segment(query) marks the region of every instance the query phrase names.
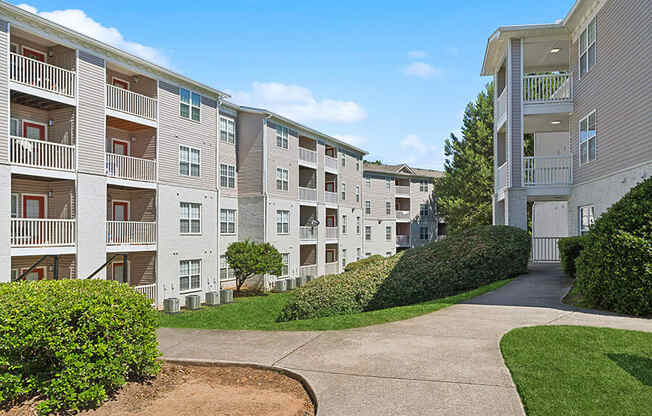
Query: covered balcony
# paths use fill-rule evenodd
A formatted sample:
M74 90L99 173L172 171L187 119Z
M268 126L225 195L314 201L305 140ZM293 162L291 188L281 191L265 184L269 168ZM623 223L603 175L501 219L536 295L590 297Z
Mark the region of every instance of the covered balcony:
M107 117L106 132L106 175L119 180L111 182L128 185L128 181L157 182L157 165L156 156L157 152L156 129L111 117ZM149 188L155 185L142 185ZM134 186L141 186L137 184L130 184Z
M112 63L108 62L106 72L106 101L107 115L148 126L153 127L157 127L158 114L157 81Z
M338 161L337 159L338 155L337 148L327 144L325 145L324 166L325 170L334 174L337 174L338 166Z
M139 189L109 185L107 189L107 213L106 236L107 252L145 251L156 250L157 237L156 204L155 190Z
M300 247L300 260L299 275L302 277L317 277L318 272L317 265L317 245L305 245Z
M302 166L299 166L299 183L298 192L300 201L315 203L317 202L317 172L315 169Z
M410 247L410 223L396 223L396 243L397 247Z
M408 198L396 197L395 199L396 221L410 221L411 219L410 203L410 199Z
M157 294L156 263L156 251L144 252L122 254L115 254L107 253L107 279L128 284L134 289L152 301L152 305L156 303Z
M76 279L76 257L73 253L72 254L56 255L43 256L39 255L31 256L12 256L11 261L11 281L25 280L30 281L69 279Z
M338 255L338 244L326 244L325 255L325 275L335 274L339 272Z
M337 241L338 237L338 213L337 209L327 208L326 207L325 238L326 240Z
M338 197L337 192L338 186L337 175L325 171L325 183L324 198L324 202L328 204L338 204Z
M316 169L317 165L317 144L316 140L303 136L299 136L298 156L299 164L311 168Z
M398 195L402 195L408 198L409 198L410 192L410 180L406 178L397 178L399 177L395 178L395 194Z
M303 244L315 244L318 236L318 227L319 223L317 220L317 208L314 206L308 206L302 205L300 208L300 242Z

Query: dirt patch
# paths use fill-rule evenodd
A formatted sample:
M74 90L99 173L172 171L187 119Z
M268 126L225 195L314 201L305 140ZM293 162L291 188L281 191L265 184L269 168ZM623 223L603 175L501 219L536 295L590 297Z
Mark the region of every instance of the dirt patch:
M191 366L165 363L159 376L146 382L129 382L113 397L98 409L79 413L88 416L117 416L126 415L149 416L176 416L181 415L206 416L210 415L231 416L247 416L251 415L272 416L311 416L315 414L313 403L300 382L274 371L235 366L219 367ZM15 416L34 415L35 401L30 401L1 414Z

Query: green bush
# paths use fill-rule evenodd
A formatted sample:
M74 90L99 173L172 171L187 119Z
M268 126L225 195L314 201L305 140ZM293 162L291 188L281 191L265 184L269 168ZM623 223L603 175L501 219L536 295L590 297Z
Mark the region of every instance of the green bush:
M575 236L571 237L566 237L559 240L558 244L561 260L561 264L562 268L567 275L572 278L575 278L576 272L575 262L584 246L584 243L587 237L585 236Z
M583 249L576 262L577 285L580 293L588 302L598 307L622 313L647 316L652 314L652 177L632 188L624 197L598 218L592 227Z
M339 314L349 314L411 304L453 295L526 272L530 248L530 238L527 232L513 227L501 226L481 226L452 235L440 241L430 243L422 247L407 250L389 258L381 258L353 271L322 277L297 290L293 299L284 308L277 320L284 321L324 317Z
M9 405L34 396L44 397L37 408L42 415L46 413L97 407L113 392L128 380L156 375L159 370L159 354L156 336L157 314L149 300L124 284L100 280L61 280L36 282L14 282L0 285L0 367L0 404Z
M345 267L344 271L347 272L357 270L364 266L368 264L376 261L381 260L384 258L382 255L372 255L372 256L353 262L347 264Z

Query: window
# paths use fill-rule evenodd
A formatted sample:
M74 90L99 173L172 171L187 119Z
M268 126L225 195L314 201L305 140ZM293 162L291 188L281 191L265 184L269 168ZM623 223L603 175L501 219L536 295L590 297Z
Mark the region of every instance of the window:
M367 215L371 215L371 201L367 200L366 202L365 200L365 214Z
M220 164L220 186L226 188L230 188L235 189L235 166L226 164Z
M18 270L16 269L12 269L11 272L11 276L10 278L12 282L17 280L19 275L18 274Z
M344 268L346 265L346 257L347 251L346 249L342 249L342 267Z
M183 176L187 176L200 177L200 150L196 148L180 145L179 148L179 174Z
M369 189L371 188L371 178L370 176L366 176L365 179L368 190Z
M19 218L20 216L20 199L18 194L12 192L11 197L11 218Z
M386 226L385 229L386 236L386 240L389 241L392 239L392 227L390 226Z
M359 235L360 235L361 231L361 217L357 216L359 217L356 217L356 234Z
M289 129L286 127L278 125L276 125L276 139L277 147L283 148L284 149L288 149L288 141Z
M358 161L356 161L356 171L359 171L360 169L360 162Z
M370 257L371 256L371 252L366 252L365 255L365 257Z
M341 150L340 149L341 157L341 165L342 167L346 167L346 158L345 153Z
M236 234L236 210L232 209L220 209L220 234Z
M281 275L277 277L285 277L289 276L289 253L281 253L282 257L282 262Z
M201 281L201 260L184 260L180 261L180 265L179 278L180 281L179 286L181 292L200 289Z
M346 185L347 184L343 183L341 185L341 197L342 201L345 201L346 199Z
M428 192L428 181L426 180L420 180L420 191L423 192Z
M391 215L391 203L390 201L386 201L386 215Z
M356 202L360 202L360 186L358 185L357 184L355 188Z
M234 119L228 117L220 116L220 140L227 143L235 144L235 123Z
M596 159L596 144L597 128L596 112L595 110L584 118L579 121L579 135L580 157L580 164L589 162Z
M356 261L359 261L361 258L361 248L357 248L356 251Z
M371 226L365 226L365 240L370 241L371 239Z
M184 118L190 119L194 121L200 121L200 116L201 98L199 94L195 93L183 88L180 88L180 116Z
M419 232L419 236L420 240L428 240L429 238L429 236L428 227L425 227L421 226Z
M594 206L590 205L591 206L584 206L579 208L579 231L580 235L586 234L594 223L595 219L595 210Z
M580 36L579 47L579 57L580 77L589 71L596 62L596 20L594 17Z
M423 204L420 204L420 216L423 217L427 217L429 214L429 207L427 203Z
M277 233L280 234L288 234L289 232L289 211L285 210L277 210Z
M279 190L284 191L288 191L289 185L289 174L287 169L280 168L276 168L276 189Z
M391 189L391 177L387 177L385 178L386 182L386 189L389 190Z
M223 281L234 280L235 278L233 270L230 267L227 261L225 256L220 256L220 270L219 275L220 281Z
M180 202L180 234L199 234L201 231L201 204L194 203Z
M346 215L342 215L342 234L346 234L347 232L347 217Z
M18 119L12 118L10 120L10 135L13 136L20 136L20 123Z

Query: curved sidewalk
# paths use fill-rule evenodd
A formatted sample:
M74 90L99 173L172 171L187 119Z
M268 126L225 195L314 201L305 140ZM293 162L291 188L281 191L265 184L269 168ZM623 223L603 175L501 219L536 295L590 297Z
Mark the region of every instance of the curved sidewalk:
M559 302L568 289L569 281L557 266L534 265L529 272L500 289L446 309L408 320L362 328L338 331L310 332L216 331L207 330L159 329L159 338L164 358L251 363L288 369L303 376L313 388L318 401L318 416L370 415L374 416L423 415L470 415L495 416L524 415L519 397L500 353L499 344L501 336L513 328L536 325L577 325L602 326L652 332L652 320L632 318L574 308Z

